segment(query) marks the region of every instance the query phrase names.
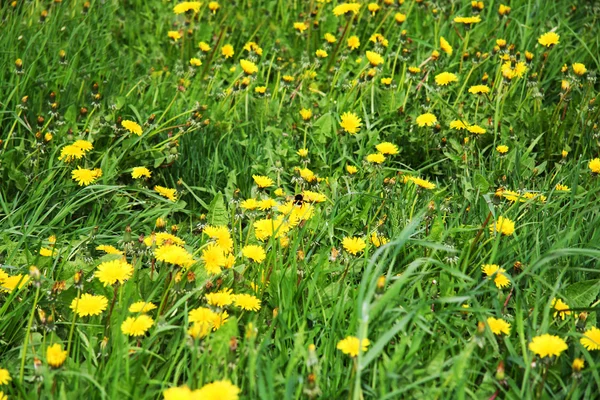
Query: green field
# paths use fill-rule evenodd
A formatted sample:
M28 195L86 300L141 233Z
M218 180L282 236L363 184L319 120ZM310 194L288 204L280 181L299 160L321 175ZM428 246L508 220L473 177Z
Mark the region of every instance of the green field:
M185 2L166 0L5 0L0 5L0 399L281 399L597 399L600 385L600 157L600 82L600 2L593 0L517 0L473 2L462 0L383 0L348 4L335 0L253 0Z

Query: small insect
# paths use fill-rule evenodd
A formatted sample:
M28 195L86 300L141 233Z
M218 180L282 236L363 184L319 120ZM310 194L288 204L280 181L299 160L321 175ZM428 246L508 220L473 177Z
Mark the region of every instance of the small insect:
M294 200L294 204L298 206L302 206L303 202L304 202L304 198L302 194L296 194Z

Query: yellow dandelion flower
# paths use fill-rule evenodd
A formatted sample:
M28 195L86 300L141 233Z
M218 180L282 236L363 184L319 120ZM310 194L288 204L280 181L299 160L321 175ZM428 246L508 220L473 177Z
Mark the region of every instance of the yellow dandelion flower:
M473 85L475 86L471 86L468 91L472 94L485 94L490 93L490 89L491 90L487 85Z
M337 16L345 15L351 12L355 15L359 13L358 12L361 6L360 3L342 3L335 7L333 10L334 15Z
M357 49L359 46L360 48L360 41L358 37L359 36L352 36L347 39L347 46L352 50Z
M500 289L506 287L510 285L510 281L505 273L505 269L499 267L499 265L493 264L485 264L482 266L482 270L486 275L490 279L494 278L494 282L496 286Z
M233 295L231 289L224 289L218 292L209 293L205 295L205 299L207 300L208 304L217 307L222 308L229 305L233 303L235 299L235 295Z
M240 65L243 70L247 75L251 75L258 72L258 68L254 62L247 60L243 59L241 60L240 61Z
M583 345L588 351L593 350L600 350L600 331L597 327L593 327L583 332L583 336L580 340L581 345Z
M222 380L207 384L202 387L194 392L195 399L210 400L238 400L240 391L241 391L237 386L233 384L228 380Z
M340 125L346 132L351 134L355 134L360 131L361 123L361 119L354 113L350 112L346 112L341 115L341 120Z
M549 32L542 34L538 39L538 43L543 46L548 47L554 46L555 45L559 43L560 36L554 32Z
M174 6L173 11L176 14L181 14L190 11L192 11L196 13L200 11L201 2L193 1L185 1Z
M101 263L97 268L97 270L94 275L105 287L111 285L118 283L122 284L130 278L134 271L133 266L128 263L123 259L114 260Z
M496 335L503 335L501 334L510 335L511 324L502 319L498 319L491 317L487 318L487 323L490 328L491 331Z
M456 75L452 73L448 72L443 72L435 76L436 85L437 84L441 86L445 86L451 83L459 81Z
M181 267L186 268L194 264L195 262L192 255L184 248L180 246L171 244L166 244L155 249L154 255L157 260L176 265Z
M530 350L541 357L559 356L564 351L568 349L566 342L561 338L557 336L548 334L544 334L539 336L534 337L528 346Z
M440 46L441 50L445 52L446 54L451 55L453 54L453 49L448 41L442 36L440 38Z
M592 173L596 174L600 174L600 158L594 158L589 162L588 167L591 171Z
M96 250L105 252L107 254L118 255L122 255L123 253L122 251L111 245L98 245L96 248Z
M398 148L395 144L388 142L383 142L377 145L376 144L376 148L380 153L385 154L394 155L399 153Z
M70 305L71 310L76 313L79 317L100 315L106 309L108 304L108 300L105 296L99 295L92 295L87 293L82 295L78 298L73 299Z
M162 186L156 185L155 187L154 185L154 190L161 196L166 198L172 201L176 201L177 199L177 193L176 189L172 188L167 188Z
M380 164L384 162L386 158L385 155L379 152L378 153L374 153L367 155L366 160L371 163L376 164Z
M247 245L243 247L242 252L243 256L252 260L259 264L263 262L266 258L266 252L261 246L257 245Z
M266 176L255 175L251 175L254 181L259 188L266 188L270 187L274 185L274 181L270 178Z
M151 176L151 172L148 168L144 167L134 167L131 174L133 179L148 178L152 177Z
M247 311L259 311L261 307L261 300L252 295L246 294L240 294L235 296L235 301L234 299L235 306L239 307Z
M431 113L420 114L416 119L416 122L419 127L429 126L429 127L433 126L437 123L437 119L435 115Z
M135 134L139 137L142 133L142 127L137 123L133 121L129 120L123 120L121 123L122 127L128 131Z
M234 49L232 45L228 44L225 44L221 49L221 54L226 58L231 58L234 54Z
M357 337L349 336L344 339L338 342L336 348L346 354L353 358L358 356L359 352L366 352L368 347L370 343L369 339L365 338L361 340Z
M123 334L136 337L145 335L148 330L154 325L154 321L149 315L143 314L135 317L128 317L121 325L121 330Z
M366 247L366 243L364 239L359 237L344 237L342 241L342 245L345 250L350 254L355 255L363 251Z
M66 360L68 355L67 351L62 349L62 345L57 343L47 347L46 352L46 360L49 365L54 368L60 368Z
M379 54L375 52L370 51L366 51L366 56L370 64L375 67L380 65L384 63L384 58Z
M129 312L136 313L146 313L153 310L157 308L157 306L151 302L139 301L130 305L128 309Z

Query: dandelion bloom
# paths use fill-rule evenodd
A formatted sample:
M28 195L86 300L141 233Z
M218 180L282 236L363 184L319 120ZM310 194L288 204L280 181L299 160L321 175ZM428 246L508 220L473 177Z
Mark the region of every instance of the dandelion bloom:
M388 78L381 78L380 82L385 85L388 86L392 84L392 78L390 77L386 77Z
M503 4L500 4L498 10L498 12L500 16L504 16L509 14L511 10L511 7Z
M459 17L455 17L453 21L456 23L461 23L465 25L469 25L481 22L481 18L478 16L469 17L465 17L457 16Z
M355 134L360 131L361 123L361 119L354 113L350 112L346 112L341 115L341 120L340 125L346 132L351 134Z
M337 39L336 40L335 36L330 33L325 33L324 38L327 42L331 44L331 43L335 43Z
M530 350L541 357L558 356L564 351L568 349L566 342L561 338L557 336L548 334L544 334L539 336L534 337L528 346Z
M468 125L462 121L460 120L454 120L450 122L450 127L451 129L460 130L458 131L462 130L467 129Z
M511 220L500 215L495 223L492 224L489 229L491 234L497 232L503 234L501 235L509 236L513 234L515 230L515 223Z
M354 255L363 251L366 247L366 243L364 239L359 237L345 237L342 241L342 245L347 252Z
M379 54L375 52L370 51L366 51L366 56L370 64L375 67L380 65L384 63L384 58Z
M211 293L205 294L205 299L207 300L208 304L217 307L222 308L231 304L235 301L235 295L233 295L231 289L224 289L218 292Z
M486 130L480 126L478 125L472 125L467 127L467 130L471 133L479 135L486 133Z
M398 148L395 144L388 142L383 142L377 145L376 144L376 148L380 153L385 154L394 155L399 153Z
M131 277L134 271L133 266L122 259L118 260L114 260L101 263L97 268L97 270L94 275L105 286L113 285L117 283L123 283Z
M226 259L223 249L216 244L210 244L204 249L203 249L201 258L204 264L206 271L210 274L219 274L222 270L221 268L225 266L227 260Z
M202 52L209 52L211 49L210 45L209 45L205 42L199 42L198 46Z
M307 157L309 152L308 149L304 148L300 149L295 153L301 157Z
M380 9L380 6L376 3L373 2L368 4L368 9L371 13L373 17L374 16L376 12Z
M227 58L231 58L234 54L234 49L232 45L228 44L226 44L221 48L221 52L224 57Z
M355 16L358 12L360 8L360 3L343 3L333 8L333 12L335 16L339 16L347 14L351 12L355 14Z
M186 385L179 387L172 387L163 391L164 400L191 400L195 395L196 390L194 392Z
M148 315L143 314L136 317L128 317L121 325L121 331L125 334L131 336L143 336L151 328L155 321Z
M77 140L71 145L80 149L84 152L86 153L92 150L94 148L93 147L92 143L86 140L81 139Z
M543 46L548 47L554 46L555 45L559 43L560 36L554 32L549 32L542 34L538 39L538 43Z
M415 177L408 177L408 181L412 182L418 186L429 190L433 189L437 186L435 184L430 182L427 180L421 178Z
M239 307L247 311L259 311L261 307L261 300L252 295L246 294L240 294L235 296L235 301L234 299L235 306Z
M319 50L316 50L315 55L320 58L325 58L329 55L328 54L325 50L321 49L317 49Z
M304 109L304 108L299 111L301 116L303 120L307 121L308 120L312 117L312 111L309 109Z
M487 85L473 85L475 86L471 86L468 91L472 94L485 94L490 93L490 89L491 90Z
M451 46L447 40L442 36L440 38L440 46L441 50L445 52L446 54L451 55L453 54L453 50Z
M267 87L265 86L258 86L256 87L255 88L255 93L262 94L266 93Z
M243 70L247 75L251 75L257 72L258 72L258 68L254 62L247 60L243 59L241 60L240 61L240 65Z
M445 86L451 83L459 81L456 75L452 73L448 72L443 72L435 76L436 85L437 84L441 86Z
M12 379L8 370L3 368L0 368L0 385L7 385Z
M371 243L377 248L388 243L389 243L389 238L386 237L378 234L377 232L373 232L370 238Z
M191 58L189 62L191 66L198 67L202 65L202 61L200 59L193 57L195 58Z
M60 160L68 163L74 160L83 158L87 152L80 147L73 145L67 145L61 149L61 153L59 157L59 161Z
M499 265L493 264L484 264L482 267L482 271L487 275L488 279L494 278L494 282L497 288L501 289L510 285L510 281L505 273L505 269L499 267Z
M496 151L501 154L505 154L509 151L509 147L505 145L500 145L496 147Z
M576 75L581 76L583 75L588 71L583 63L574 63L572 66L573 71Z
M20 289L26 285L29 281L29 276L21 274L11 276L5 273L4 275L0 274L0 290L5 292L10 293L16 289Z
M151 176L151 172L148 168L144 167L134 167L131 174L133 179L146 178L150 178Z
M208 7L211 12L212 10L212 12L214 15L219 8L220 8L220 4L219 3L215 1L212 1L208 3Z
M572 365L572 369L576 372L577 372L581 371L584 367L585 365L585 361L581 358L575 358L573 361Z
M99 251L102 251L106 253L107 254L118 255L122 255L123 253L122 251L111 245L98 245L95 249Z
M570 190L570 188L568 186L560 184L556 184L555 189L556 191L560 191L569 192Z
M420 115L416 118L416 122L419 127L429 126L429 127L433 126L437 123L437 119L435 115L431 113L425 113Z
M395 21L400 24L406 21L406 15L402 13L396 13L394 16Z
M176 189L163 187L164 186L155 185L154 189L158 194L172 201L176 201L177 197L177 193Z
M258 245L248 245L243 247L242 252L243 256L252 260L260 264L261 263L266 259L266 253L264 249L260 246Z
M67 351L62 349L62 345L57 343L47 347L46 353L46 360L49 365L54 368L58 368L63 365L68 355Z
M344 353L349 355L354 358L358 355L360 351L365 352L370 344L370 341L366 338L362 339L362 343L357 337L349 336L344 339L338 342L336 348Z
M236 385L232 384L229 380L222 380L207 384L203 386L199 389L194 392L195 397L192 398L206 400L238 400L239 398L240 389Z
M592 173L596 174L600 174L600 158L595 158L589 162L588 166Z
M266 176L255 175L251 175L254 181L259 188L266 188L270 187L274 185L274 181L270 178Z
M154 251L154 255L157 260L161 261L182 267L186 268L194 264L195 262L192 255L186 249L182 247L177 245L168 244L159 247Z
M178 31L168 31L167 36L173 40L175 42L179 40L182 36L180 32Z
M43 247L42 247L39 252L40 255L44 257L50 257L55 255L56 254L56 250Z
M207 235L212 239L215 239L217 245L226 253L230 253L233 249L233 241L231 237L231 234L226 226L211 226L209 225L204 228L203 232Z
M560 299L554 298L551 305L556 311L553 315L556 318L558 315L563 321L567 315L571 315L572 311L568 311L570 308L567 304Z
M176 5L173 9L174 14L181 14L190 11L199 12L200 7L202 3L197 1L186 1Z
M490 328L491 331L496 335L500 335L502 334L509 335L511 326L509 323L502 319L498 319L491 317L487 318L487 323Z
M351 37L347 39L347 43L348 47L352 50L357 49L359 46L360 48L360 41L358 37L359 36L351 36Z
M378 153L374 153L367 155L366 160L371 163L378 164L380 164L384 162L386 158L385 159L385 155L379 152Z
M350 165L346 165L346 171L351 175L356 174L358 170L358 168L354 166Z
M144 313L148 312L157 308L157 306L151 302L139 301L138 302L131 304L129 308L128 309L129 312L136 313Z
M308 27L306 23L302 22L295 22L293 25L294 29L298 30L301 33L306 30L308 29Z
M100 315L107 307L108 301L106 297L101 295L92 295L87 293L80 296L80 298L76 298L72 300L70 307L79 317L88 316Z
M87 186L93 183L98 178L100 174L97 169L86 169L79 167L77 169L72 171L72 179L77 182L79 186Z
M583 333L584 337L580 339L580 343L588 350L600 350L600 330L596 327L592 327Z
M247 199L245 200L240 203L240 207L246 210L253 210L258 208L260 204L256 199L250 198L252 199Z

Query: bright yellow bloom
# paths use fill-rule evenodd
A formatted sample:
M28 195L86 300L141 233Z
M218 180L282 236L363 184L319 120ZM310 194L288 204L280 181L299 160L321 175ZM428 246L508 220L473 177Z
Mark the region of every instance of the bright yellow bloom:
M120 282L122 284L132 276L134 270L132 266L123 259L118 260L114 260L101 263L97 268L97 270L94 275L105 286L113 285Z
M491 317L487 318L487 323L490 328L491 331L496 335L500 335L502 334L509 335L511 326L510 323L509 323L502 319L498 319Z
M600 174L600 158L595 158L589 162L588 166L592 173L596 174Z
M346 354L353 358L358 356L359 352L365 352L370 344L370 341L366 338L362 339L362 343L357 337L349 336L344 339L338 342L336 348Z
M445 86L451 83L459 81L456 75L452 73L447 72L443 72L435 76L436 85L437 84L441 86Z
M560 191L569 192L570 190L570 188L568 186L560 184L556 184L555 189L556 191Z
M243 247L242 252L243 256L252 260L259 264L263 262L266 258L266 253L263 247L256 245L247 245Z
M224 57L227 58L231 58L234 54L234 49L232 45L228 44L226 44L221 48L221 52Z
M433 126L437 123L437 119L435 115L431 113L420 114L416 119L416 122L419 127L429 126L429 127Z
M329 55L328 54L325 50L321 49L317 49L319 50L316 50L315 55L320 58L325 58Z
M515 230L515 223L511 220L500 215L495 223L492 224L489 229L491 234L493 234L497 232L503 234L501 235L509 236L513 234Z
M472 133L480 135L486 133L486 130L478 125L470 125L472 126L468 126L467 129L470 133Z
M100 175L96 169L92 170L93 169L86 169L79 167L77 169L72 171L72 179L77 182L79 186L87 186L93 183Z
M202 3L197 1L186 1L176 5L173 9L174 13L177 14L181 14L190 11L194 11L195 13L199 12L200 7Z
M213 14L217 13L216 12L220 7L219 3L215 1L212 1L208 3L208 7L210 11L212 11Z
M134 167L132 170L132 174L131 174L133 179L146 178L150 178L151 176L151 172L148 168L144 167Z
M584 337L580 339L580 342L588 351L593 350L600 350L600 330L596 327L592 327L583 333Z
M205 295L205 299L207 300L208 304L217 307L222 308L229 305L233 303L235 299L235 295L233 295L231 289L224 289L218 292L209 293Z
M581 358L576 358L573 360L572 367L573 371L578 372L579 372L583 369L585 365L585 361Z
M468 125L464 122L460 120L453 120L452 122L451 120L450 127L451 129L460 130L458 131L462 130L467 129Z
M380 8L380 6L376 3L369 3L368 5L368 9L371 13L373 16Z
M380 164L384 162L386 158L384 154L380 153L374 153L367 155L366 160L371 163L378 164Z
M346 112L341 115L341 120L340 125L346 132L351 134L355 134L360 131L361 123L361 119L354 113L350 112Z
M306 23L302 22L295 22L293 25L294 29L298 30L301 33L306 30L308 29L308 25Z
M16 289L20 289L26 285L29 281L29 276L21 274L11 276L5 273L0 274L0 290L5 292L10 293Z
M151 328L155 321L149 316L145 314L143 314L135 317L128 317L121 325L121 329L122 333L131 336L143 336Z
M389 238L379 235L376 231L371 234L370 240L373 245L378 248L379 247L388 243L389 242Z
M396 13L394 16L395 21L400 24L406 21L406 15L402 13Z
M366 51L366 56L372 66L376 67L384 63L384 58L379 54L375 52L370 51Z
M210 244L204 249L203 249L201 258L204 264L206 271L210 274L218 274L222 271L220 267L224 267L227 261L223 249L219 246L215 244Z
M360 41L358 37L359 36L351 36L351 37L347 39L347 43L348 47L352 50L357 49L359 46L360 48Z
M62 345L57 343L47 347L46 352L46 360L49 365L54 368L58 368L63 365L66 359L68 354L66 350L62 350Z
M304 108L300 110L300 114L303 120L307 121L308 120L312 117L312 111L309 109L304 109Z
M462 23L466 25L469 25L481 22L481 18L479 16L467 17L462 17L458 16L460 17L455 17L453 21L456 23Z
M43 247L42 247L39 252L40 255L44 257L50 257L55 255L56 254L56 250Z
M335 36L329 33L326 33L324 36L324 38L327 42L331 44L336 42L336 40Z
M172 387L163 391L164 400L189 400L193 399L195 394L191 391L187 385L179 387Z
M427 180L420 178L407 176L406 178L407 180L412 182L418 186L429 190L433 189L437 186L435 184L430 182Z
M191 254L184 248L180 246L176 245L169 244L158 247L154 250L154 255L157 260L176 265L181 267L186 268L192 265L196 262Z
M580 63L574 63L572 66L573 71L576 75L580 76L584 75L587 71L587 70L584 64Z
M445 52L446 54L451 55L453 54L453 50L449 42L442 36L440 38L440 46L441 50Z
M259 207L260 203L255 199L251 198L245 200L240 203L240 207L246 210L253 210Z
M468 91L472 94L486 94L490 92L490 88L486 85L473 85L475 86L471 86Z
M266 176L254 175L252 175L254 181L259 188L266 188L270 187L274 185L274 181L270 178Z
M168 37L170 38L175 42L181 38L182 36L180 32L178 31L168 31Z
M252 62L248 60L244 59L240 60L240 65L245 73L248 75L251 75L257 72L258 72L258 68L255 63Z
M130 305L128 309L129 312L136 313L146 313L157 308L157 306L151 302L139 301Z
M355 14L355 15L359 13L358 12L360 8L360 3L343 3L333 8L333 12L335 16L339 16L347 14L351 12Z
M207 384L202 387L194 392L193 399L212 400L238 400L239 398L240 389L228 380L222 380Z
M3 368L0 368L0 385L7 385L12 379L8 370Z
M483 264L482 267L482 271L487 275L488 279L492 279L494 276L494 282L496 286L500 289L506 287L510 285L510 281L505 273L505 269L499 267L499 265L493 264Z
M308 149L304 148L300 149L295 153L297 154L301 157L307 157L309 152Z
M101 295L92 295L87 293L80 296L82 297L73 299L70 305L71 310L73 310L79 317L88 316L100 315L107 307L108 301L106 297Z
M358 170L357 167L350 165L346 165L346 171L351 175L356 174Z
M209 45L205 42L199 42L199 44L198 46L202 52L209 52L211 49L210 45Z
M538 39L538 43L543 46L548 47L554 46L555 45L559 43L560 36L554 32L549 32L542 34Z
M157 185L153 188L158 194L172 201L176 201L177 197L177 193L176 189L172 188L168 188Z
M353 255L355 255L363 251L366 247L366 243L364 239L360 237L344 237L342 241L342 245L347 252Z
M501 4L499 6L498 12L500 16L504 16L509 14L511 10L511 7Z
M94 148L93 147L92 143L86 140L78 139L80 140L76 140L72 145L72 146L77 147L86 153L92 150Z
M261 307L261 300L252 295L246 294L240 294L235 296L235 301L234 299L235 306L239 307L247 311L259 311Z
M564 320L567 315L571 315L572 311L567 311L570 307L564 302L560 299L554 298L551 305L556 311L553 315L556 319L557 315L563 320Z
M530 350L541 357L559 356L564 351L568 349L566 342L561 338L554 335L544 334L539 336L534 337L528 346Z
M67 145L61 149L61 154L58 159L65 162L70 162L76 159L81 159L87 153L79 147L74 145Z
M255 90L255 93L261 94L265 94L267 89L267 87L265 86L256 86L254 90Z
M505 154L509 151L509 147L505 145L500 145L496 147L497 152L501 154Z
M198 58L196 58L194 57L189 60L190 65L196 67L198 67L202 65L202 61Z
M380 153L385 154L394 155L399 153L398 148L395 144L388 142L383 142L377 145L376 144L376 148Z
M209 225L204 228L203 232L207 235L212 239L215 239L217 245L226 253L230 253L233 249L233 241L231 237L231 234L226 226L211 226Z

